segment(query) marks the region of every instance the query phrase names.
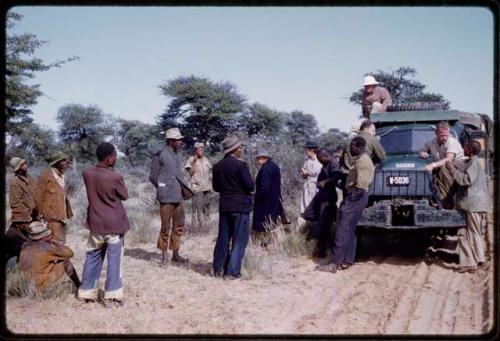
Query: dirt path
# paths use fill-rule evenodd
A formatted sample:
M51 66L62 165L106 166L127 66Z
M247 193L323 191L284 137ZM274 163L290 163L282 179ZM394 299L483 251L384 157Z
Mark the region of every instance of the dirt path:
M350 269L333 274L314 271L316 264L313 259L302 257L291 259L283 257L270 257L272 272L245 280L224 281L210 276L212 256L215 234L185 237L182 253L191 258L191 268L170 267L162 270L158 265L159 254L152 244L126 245L123 273L124 274L126 306L122 308L105 309L95 304L80 303L71 294L49 301L21 298L7 298L7 326L16 333L106 333L175 334L179 333L212 334L236 333L241 334L476 334L486 333L492 324L493 298L493 262L475 274L461 274L449 269L447 264L427 264L423 261L422 250L407 241L396 247L388 247L376 240L357 264ZM74 264L80 274L84 258L85 238L81 235L71 235L68 242L75 250Z

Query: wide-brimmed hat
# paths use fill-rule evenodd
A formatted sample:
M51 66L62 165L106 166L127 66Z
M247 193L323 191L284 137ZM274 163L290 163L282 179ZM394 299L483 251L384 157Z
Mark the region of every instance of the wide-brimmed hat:
M317 143L313 141L307 141L303 147L304 148L311 149L315 149L319 148L319 147Z
M194 149L203 148L205 147L204 143L200 142L196 142L194 145Z
M49 164L51 167L58 163L60 161L66 159L66 161L69 157L66 154L61 151L57 151L49 156L48 160Z
M227 137L222 141L223 153L226 154L234 150L242 145L242 143L240 139L235 135L231 135Z
M380 84L380 83L376 81L376 80L373 76L369 75L364 77L364 81L362 85L363 86L376 85Z
M14 171L17 171L26 160L22 158L18 157L12 157L10 161L10 165L13 167Z
M166 139L182 139L185 137L181 135L179 128L175 127L173 128L167 129L165 132Z
M267 150L263 148L257 148L255 157L257 158L260 157L264 157L271 158L271 157Z
M51 235L51 230L47 229L47 224L40 221L34 221L28 225L28 230L27 228L28 236L31 240L39 240Z

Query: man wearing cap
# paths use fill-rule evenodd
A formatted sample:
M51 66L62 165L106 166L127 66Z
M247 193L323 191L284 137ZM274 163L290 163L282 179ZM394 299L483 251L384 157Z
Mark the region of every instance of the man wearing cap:
M172 261L182 263L187 262L187 260L179 255L179 250L185 219L183 204L184 199L183 195L183 191L188 191L192 193L184 179L181 168L182 163L177 151L181 148L183 137L178 128L171 128L166 131L166 143L165 147L154 155L151 166L149 179L157 189L157 199L160 205L161 228L157 244L157 246L162 252L161 266L168 266L168 249L173 251Z
M211 183L211 172L212 166L208 159L204 155L204 143L196 142L194 146L195 151L194 155L190 156L185 166L189 173L191 189L193 191L192 204L192 221L193 227L196 223L201 230L203 228L208 229L208 224L210 220L210 191L212 190Z
M129 227L129 222L122 201L128 200L128 190L122 175L113 170L117 159L117 153L114 145L108 142L102 142L96 149L98 164L83 170L83 176L88 199L87 220L87 225L90 231L88 239L85 261L82 277L82 283L78 291L78 297L87 300L97 300L99 278L105 256L108 262L104 298L105 303L123 305L122 260L123 256L124 236Z
M255 183L255 189L253 215L253 223L252 227L254 231L259 233L266 232L276 224L280 213L281 183L280 167L274 163L268 152L263 148L258 148L256 155L256 162L261 167L257 175Z
M35 194L36 188L34 180L28 173L28 164L26 160L19 157L12 157L10 164L14 170L14 176L10 182L9 191L9 202L11 210L11 225L5 234L2 239L2 244L6 261L12 257L19 257L21 249L23 243L29 240L27 236L27 228L29 223L37 217L35 201Z
M223 151L225 155L223 159L216 163L213 168L213 191L220 193L219 202L219 230L214 252L213 270L216 277L223 276L227 279L236 279L241 277L241 264L249 238L249 214L252 209L252 192L254 188L254 183L246 162L240 159L242 143L237 136L232 135L222 140Z
M380 83L371 75L364 76L364 81L362 85L364 88L362 99L362 112L364 118L370 118L370 114L374 112L385 112L387 107L392 104L391 94L383 87L379 86Z
M314 197L317 191L317 178L322 168L322 164L318 161L316 153L318 147L317 143L311 141L307 141L305 145L303 146L306 159L303 166L299 172L300 176L304 179L303 189L300 204L300 213L303 214L311 201Z
M67 155L60 151L53 154L49 157L49 168L42 172L38 178L36 195L35 196L36 207L41 218L48 222L48 227L52 232L53 238L65 242L66 240L66 224L67 220L72 218L73 214L70 203L68 199L65 187L64 173L68 167L68 159Z
M29 274L34 281L38 291L42 292L48 289L63 277L65 272L77 287L81 284L76 271L70 260L73 255L73 251L67 246L59 240L52 239L52 234L45 224L38 221L33 221L28 227L28 234L30 241L23 244L19 259L19 270Z

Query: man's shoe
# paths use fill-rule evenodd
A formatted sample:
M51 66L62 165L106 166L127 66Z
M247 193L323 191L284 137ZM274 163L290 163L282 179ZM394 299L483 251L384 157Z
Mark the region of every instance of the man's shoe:
M224 270L223 269L219 269L219 270L214 271L214 277L218 278L222 278L224 274Z
M104 299L103 301L103 305L108 308L118 307L122 307L124 306L124 302L121 300L113 298L114 299Z
M319 271L326 272L336 273L339 267L338 265L333 263L331 263L324 265L320 265L316 266L315 270Z
M176 254L175 253L172 257L172 261L176 263L185 263L189 262L189 259L181 257L180 255Z
M344 270L345 270L351 267L352 265L353 264L346 263L342 263L340 266L341 269Z
M236 280L240 278L241 278L241 274L237 275L226 275L224 276L224 280Z

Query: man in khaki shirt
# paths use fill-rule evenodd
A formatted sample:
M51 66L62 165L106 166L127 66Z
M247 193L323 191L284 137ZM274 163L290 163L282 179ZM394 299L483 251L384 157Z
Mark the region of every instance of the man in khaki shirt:
M363 85L364 89L362 100L363 117L370 118L370 114L374 112L385 112L388 106L392 104L392 99L390 94L387 89L381 87L374 77L369 75L364 77L364 81Z
M184 168L189 172L190 180L189 178L191 189L194 194L192 198L192 225L198 225L199 230L208 228L210 219L210 192L212 191L211 180L211 172L212 166L209 161L204 155L204 144L197 142L194 146L194 155L190 156Z
M341 204L337 218L334 245L332 249L332 259L330 264L318 266L317 270L328 271L334 273L339 269L346 269L354 263L356 248L356 238L355 231L364 209L368 203L368 190L374 178L374 165L370 158L365 151L366 142L363 138L358 136L351 140L349 148L350 153L354 158L353 166L347 177L346 183L346 187L348 194Z

